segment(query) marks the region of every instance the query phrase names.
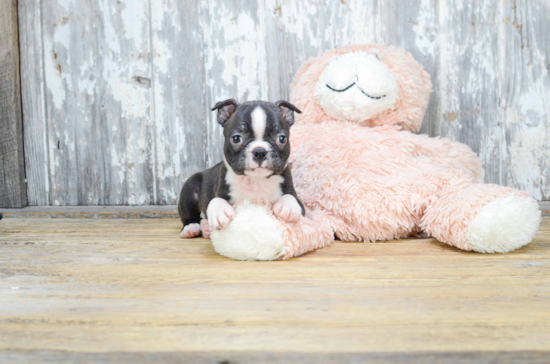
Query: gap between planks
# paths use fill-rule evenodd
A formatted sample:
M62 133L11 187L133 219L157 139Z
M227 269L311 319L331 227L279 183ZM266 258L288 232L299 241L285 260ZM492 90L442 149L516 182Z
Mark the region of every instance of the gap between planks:
M111 219L159 218L178 218L177 205L147 205L145 206L61 206L57 207L51 206L29 206L19 209L0 209L0 213L2 213L4 218L88 218ZM538 201L543 216L550 216L550 201Z

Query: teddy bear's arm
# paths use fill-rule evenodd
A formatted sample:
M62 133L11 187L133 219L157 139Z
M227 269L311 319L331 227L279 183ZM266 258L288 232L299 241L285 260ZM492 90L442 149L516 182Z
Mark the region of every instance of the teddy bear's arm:
M483 182L484 172L481 160L473 150L465 144L453 141L447 138L429 138L423 135L413 135L410 139L415 145L417 154L428 156L437 166L454 170L460 173L465 174L471 177L473 182Z

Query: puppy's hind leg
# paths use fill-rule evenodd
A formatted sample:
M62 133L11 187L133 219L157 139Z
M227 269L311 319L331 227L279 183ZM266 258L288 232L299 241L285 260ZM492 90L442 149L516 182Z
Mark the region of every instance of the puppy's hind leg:
M197 173L189 178L185 183L181 191L178 206L179 215L183 225L180 235L183 238L190 238L198 236L201 234L200 223L201 218L200 216L199 199L203 175L202 173Z

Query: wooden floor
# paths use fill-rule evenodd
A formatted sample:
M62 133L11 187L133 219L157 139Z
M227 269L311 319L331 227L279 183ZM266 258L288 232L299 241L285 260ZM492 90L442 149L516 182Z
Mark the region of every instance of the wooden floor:
M550 362L550 216L545 218L535 241L525 248L513 253L489 255L463 252L430 239L405 240L374 244L338 243L295 259L273 262L238 262L216 255L208 239L183 240L178 238L180 223L173 219L79 219L7 218L0 222L0 362L103 362L290 363L390 362L395 363L469 363Z

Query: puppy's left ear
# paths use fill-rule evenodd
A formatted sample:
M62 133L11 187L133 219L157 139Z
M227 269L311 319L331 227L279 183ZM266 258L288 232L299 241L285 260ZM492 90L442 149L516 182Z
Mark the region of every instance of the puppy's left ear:
M218 102L211 110L218 110L217 115L217 120L219 124L223 126L227 121L234 113L239 105L237 101L233 99L229 99L227 100Z
M275 103L278 107L280 112L284 119L288 122L289 126L291 126L295 123L294 116L294 112L301 113L301 111L297 107L287 101L281 100Z

